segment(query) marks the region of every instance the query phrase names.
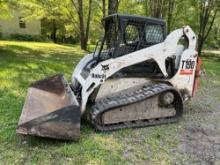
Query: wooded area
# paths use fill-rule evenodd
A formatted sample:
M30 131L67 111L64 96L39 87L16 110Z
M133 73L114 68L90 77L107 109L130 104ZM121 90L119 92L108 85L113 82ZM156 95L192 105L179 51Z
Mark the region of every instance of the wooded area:
M202 49L204 46L212 49L218 49L220 45L220 0L200 0L196 1L192 0L187 0L183 1L179 0L101 0L61 0L63 1L55 0L20 0L18 1L7 0L3 1L0 1L0 18L7 19L10 15L9 8L20 8L22 12L27 16L23 19L31 19L36 18L42 20L42 34L53 40L54 42L69 43L81 43L81 48L85 50L88 48L88 44L95 44L99 40L103 30L101 19L107 16L117 12L125 14L133 14L152 17L160 18L166 21L168 33L173 30L181 27L185 25L190 25L198 36L198 50L200 54Z

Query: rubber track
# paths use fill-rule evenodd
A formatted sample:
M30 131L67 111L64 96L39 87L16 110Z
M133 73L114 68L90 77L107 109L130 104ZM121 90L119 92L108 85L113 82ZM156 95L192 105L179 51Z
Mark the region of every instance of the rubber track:
M144 86L140 89L136 91L125 94L112 97L108 97L101 100L96 103L92 108L88 115L90 121L97 131L109 131L121 129L126 128L142 127L156 125L175 122L182 115L183 109L183 104L182 99L179 93L171 86L163 83L159 83L157 84ZM162 93L168 91L172 91L175 97L174 104L174 106L176 110L176 115L172 117L161 118L155 119L150 119L140 120L136 121L124 122L113 124L104 125L99 122L99 119L103 113L114 109L120 107L144 100Z

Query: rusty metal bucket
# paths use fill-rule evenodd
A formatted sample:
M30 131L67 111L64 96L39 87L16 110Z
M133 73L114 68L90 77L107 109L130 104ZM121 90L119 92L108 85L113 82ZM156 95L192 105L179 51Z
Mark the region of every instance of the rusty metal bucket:
M58 139L69 140L78 140L80 135L80 119L81 117L79 104L75 96L67 82L63 76L64 75L56 75L49 78L35 82L29 89L18 125L16 131L18 134L31 135Z

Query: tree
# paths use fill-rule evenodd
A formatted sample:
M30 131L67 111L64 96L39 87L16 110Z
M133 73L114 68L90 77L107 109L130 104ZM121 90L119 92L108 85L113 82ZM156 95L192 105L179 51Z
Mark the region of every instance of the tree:
M102 0L102 8L103 18L107 17L106 16L106 0Z
M142 0L120 0L120 3L118 7L118 11L121 13L131 14L140 15L144 15L149 16L146 10L145 5L147 5L147 3L146 3Z
M201 55L202 50L204 43L206 40L213 26L218 10L219 5L219 1L217 0L200 0L199 4L200 14L199 20L200 19L199 23L200 27L199 25L198 43L198 54Z
M77 0L77 2L74 1L76 0L72 0L72 3L74 7L77 12L79 21L80 33L80 38L81 48L85 50L87 49L87 44L89 35L89 31L91 18L92 0L89 0L88 14L86 24L86 25L85 27L84 20L84 15L83 0Z
M118 0L109 0L108 3L108 15L112 15L111 14L117 13L119 4L120 1Z
M171 27L173 15L175 4L175 0L145 0L144 9L145 7L145 15L157 18L166 19L167 21L167 28L168 34L171 30Z
M42 19L42 29L43 35L51 38L55 42L63 42L76 43L80 42L82 49L87 49L87 45L91 43L94 44L103 32L102 24L99 22L102 18L118 12L122 13L142 15L160 18L167 21L167 28L168 32L189 24L198 36L198 50L200 54L203 47L206 46L212 46L217 49L220 45L220 38L218 37L220 32L220 20L218 17L219 11L219 0L199 0L195 1L191 0L184 0L184 4L181 0L105 0L27 0L21 0L17 1L9 0L0 0L0 19L10 16L10 9L13 8L17 9L19 7L25 16L26 21L33 19Z
M9 4L7 1L2 1L0 0L0 19L8 19L6 18L10 17Z
M22 9L24 16L25 14L25 19L33 19L33 18L42 20L47 23L43 24L48 26L46 27L49 29L50 37L56 44L57 40L57 33L59 29L63 28L64 25L63 24L66 18L64 18L65 1L55 0L46 0L48 1L42 0L28 0L30 1L23 0L19 0L21 1L17 2L18 7Z
M79 0L46 0L48 1L42 0L31 0L27 1L25 0L21 0L17 2L24 12L22 12L26 15L25 19L37 18L43 20L43 28L45 32L48 28L50 33L50 38L55 42L57 42L57 36L59 33L59 41L66 37L68 32L73 34L69 36L71 38L74 33L76 38L74 40L78 39L78 35L79 36L82 49L86 50L89 36L89 32L91 19L92 4L92 0L87 1Z
M146 0L145 3L147 3L146 7L150 8L145 10L148 11L149 11L150 16L157 18L164 18L166 14L167 6L168 1L166 0Z
M171 25L172 21L173 13L174 8L175 0L168 0L168 6L167 21L167 28L168 34L171 30Z
M7 4L4 3L0 1L0 18L4 18L6 16L8 12L8 8Z

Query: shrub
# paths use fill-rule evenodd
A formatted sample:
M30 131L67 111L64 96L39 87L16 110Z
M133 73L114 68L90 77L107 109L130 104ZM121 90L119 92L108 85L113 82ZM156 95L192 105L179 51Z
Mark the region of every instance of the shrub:
M23 41L44 41L47 39L45 37L40 35L36 35L22 34L11 34L9 38L9 39Z

